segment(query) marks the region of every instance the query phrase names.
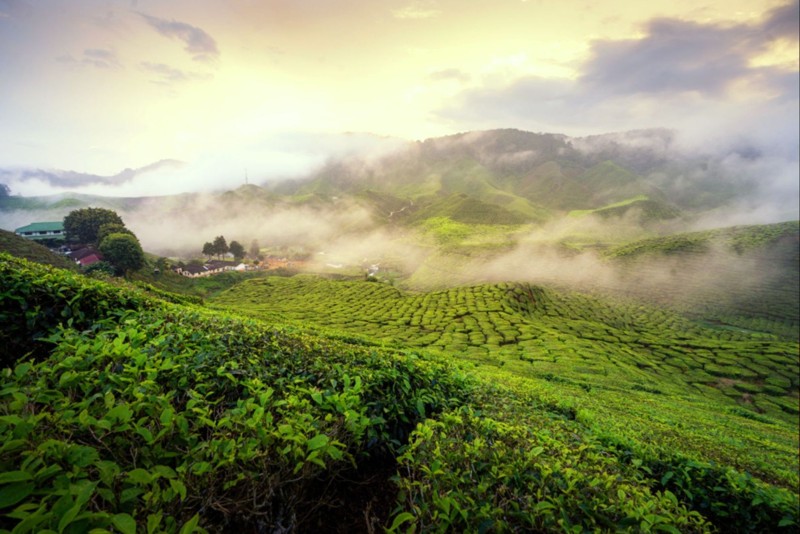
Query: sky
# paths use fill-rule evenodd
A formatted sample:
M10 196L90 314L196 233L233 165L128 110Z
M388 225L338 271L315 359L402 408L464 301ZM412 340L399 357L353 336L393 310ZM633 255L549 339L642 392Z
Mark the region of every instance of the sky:
M303 174L332 156L357 152L382 153L401 142L473 130L507 128L578 136L661 126L679 131L686 146L711 146L745 140L796 162L798 139L798 1L748 0L607 0L124 0L0 0L0 179L17 195L49 194L68 190L113 195L150 195L216 189Z

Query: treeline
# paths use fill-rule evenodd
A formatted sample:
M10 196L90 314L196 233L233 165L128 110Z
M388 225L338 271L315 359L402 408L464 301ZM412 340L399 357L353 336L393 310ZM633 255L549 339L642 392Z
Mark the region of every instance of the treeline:
M244 246L234 239L228 244L224 236L220 235L215 237L213 241L209 242L205 242L202 248L202 254L206 256L210 259L215 256L221 258L230 253L234 258L235 261L240 261L247 256L252 260L257 261L261 259L259 242L255 240L252 241L249 251L245 251Z

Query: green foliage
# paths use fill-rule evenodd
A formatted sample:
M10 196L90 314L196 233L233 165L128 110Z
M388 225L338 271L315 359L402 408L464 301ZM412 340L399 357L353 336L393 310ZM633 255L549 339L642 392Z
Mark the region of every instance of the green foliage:
M86 244L94 244L98 243L98 233L101 227L106 224L120 225L124 227L124 223L118 214L112 210L101 208L83 208L70 212L64 219L64 228L68 241Z
M111 263L104 261L98 261L84 268L83 272L88 276L100 278L111 277L116 275L117 271Z
M115 267L117 271L124 275L130 271L138 270L144 266L145 262L145 258L144 253L138 240L134 235L127 233L112 233L105 237L100 244L100 249L105 259Z
M24 258L30 261L69 270L77 270L76 264L65 257L52 252L46 247L39 243L18 236L12 232L0 229L0 252L4 252L17 257Z
M229 247L224 237L225 236L216 236L212 244L212 250L215 255L221 256L229 252Z
M41 296L52 306L65 306L73 297L65 287L76 287L85 301L99 290L107 292L103 316L95 313L90 326L37 323L33 337L45 337L49 349L36 361L22 357L7 362L0 376L0 528L84 532L92 529L185 532L195 529L228 530L259 524L302 531L314 522L307 512L337 506L337 492L346 490L356 464L392 455L419 421L463 403L473 387L468 379L450 365L427 356L379 350L164 303L134 294L129 297L146 305L126 309L128 303L110 295L127 296L127 291L52 271ZM2 271L3 287L13 278L22 289L34 285L45 272L18 262L14 270ZM17 326L25 317L12 313L1 317L3 330Z
M798 221L781 223L766 225L742 226L680 234L644 240L616 247L608 251L606 255L613 258L633 258L645 255L666 255L684 252L703 252L714 246L724 247L738 254L774 243L781 239L797 235L798 229Z
M350 514L363 531L382 525L390 531L443 532L581 531L788 532L798 524L797 345L768 336L709 329L666 310L521 284L491 284L414 295L380 283L332 281L307 276L250 279L213 299L216 306L234 307L265 321L199 308L190 299L141 283L116 286L2 255L0 259L0 345L8 350L0 376L0 530L161 532L281 530L308 531ZM394 510L370 518L371 502L350 499L358 492L397 498Z
M97 237L96 242L101 243L108 235L120 233L134 235L124 224L111 223L107 223L100 226L97 233Z
M229 252L233 255L235 260L239 261L244 258L245 254L246 254L243 246L239 242L234 240L229 245Z
M798 471L789 468L798 439L794 423L797 406L797 345L767 335L706 328L675 313L629 301L600 298L521 284L500 284L453 288L429 293L406 293L385 284L325 280L308 276L265 278L247 281L215 296L209 305L236 310L267 319L293 322L358 335L391 346L422 347L439 351L446 357L476 363L481 374L503 368L502 382L511 374L574 390L610 423L645 440L666 440L684 453L722 462L789 486L798 482ZM674 445L676 425L680 425L681 442ZM744 412L752 423L765 423L751 427L743 424ZM772 390L759 386L766 379ZM764 442L771 443L769 452L761 446Z

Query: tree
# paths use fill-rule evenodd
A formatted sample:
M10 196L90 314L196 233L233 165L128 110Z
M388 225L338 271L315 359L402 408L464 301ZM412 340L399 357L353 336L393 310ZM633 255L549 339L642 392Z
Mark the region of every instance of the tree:
M239 261L243 259L246 253L243 246L239 242L234 240L229 245L229 249L230 253L234 256L234 261Z
M260 246L258 241L254 239L251 243L249 251L249 255L252 260L260 260L261 258L260 250Z
M124 224L111 223L107 223L102 225L98 228L96 242L101 243L104 239L107 236L114 233L126 233L134 236L133 232L126 228Z
M86 244L97 244L98 240L98 232L101 226L105 224L117 224L124 227L124 223L118 214L112 210L101 208L84 208L70 212L64 219L64 228L66 235L68 241Z
M203 246L202 250L202 254L208 256L209 261L214 254L215 256L215 250L214 245L210 242L206 242Z
M225 239L224 236L218 236L213 240L213 245L214 253L218 255L221 258L225 254L229 253L229 248Z
M10 190L9 186L3 183L0 183L0 198L6 197L10 196Z
M130 271L139 269L144 266L145 262L144 253L139 242L134 235L123 233L114 233L107 236L100 245L100 250L104 256L105 260L114 265L118 272L124 276Z

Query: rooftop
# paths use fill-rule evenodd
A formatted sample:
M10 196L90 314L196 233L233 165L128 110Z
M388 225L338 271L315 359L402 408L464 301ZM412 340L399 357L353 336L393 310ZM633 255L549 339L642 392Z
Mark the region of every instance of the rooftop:
M62 221L57 222L35 222L25 226L16 229L15 233L19 234L27 232L32 232L53 231L64 232L64 226Z

